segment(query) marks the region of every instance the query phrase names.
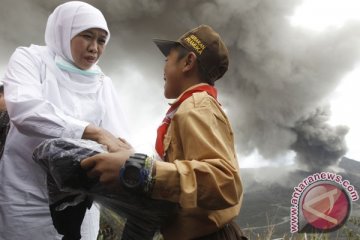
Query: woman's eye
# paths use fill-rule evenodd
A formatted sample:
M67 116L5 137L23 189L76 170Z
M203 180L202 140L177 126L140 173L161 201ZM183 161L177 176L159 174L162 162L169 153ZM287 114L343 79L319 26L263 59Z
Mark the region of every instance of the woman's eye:
M88 35L87 36L86 34L82 36L86 39L91 39L92 36Z
M104 45L106 42L106 40L104 39L99 39L98 42L100 45Z

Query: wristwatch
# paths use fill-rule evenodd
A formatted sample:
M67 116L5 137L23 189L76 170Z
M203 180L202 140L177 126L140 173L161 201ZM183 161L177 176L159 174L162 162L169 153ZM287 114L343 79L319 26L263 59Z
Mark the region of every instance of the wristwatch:
M144 186L149 174L148 170L145 169L145 162L148 157L147 155L138 153L133 154L135 155L130 156L128 160L126 161L124 165L120 170L120 181L123 187L128 190L133 192L142 193L144 190Z

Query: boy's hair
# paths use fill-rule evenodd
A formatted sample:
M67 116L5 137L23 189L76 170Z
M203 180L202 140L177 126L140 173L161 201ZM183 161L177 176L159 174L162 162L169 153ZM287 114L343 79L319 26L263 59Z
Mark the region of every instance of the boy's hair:
M197 63L198 69L197 67L198 72L201 82L204 82L209 84L210 85L214 86L214 81L208 80L210 79L208 76L207 72L201 67L201 64L197 57ZM177 61L179 61L184 58L187 54L191 52L192 51L190 51L180 44L179 44L174 47L178 52L178 56Z
M4 86L2 85L0 85L0 93L3 94L4 92Z

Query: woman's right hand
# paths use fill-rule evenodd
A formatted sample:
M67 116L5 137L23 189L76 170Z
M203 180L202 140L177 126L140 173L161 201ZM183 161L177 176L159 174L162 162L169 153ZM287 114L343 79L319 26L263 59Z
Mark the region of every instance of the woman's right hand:
M116 152L124 150L129 150L133 152L134 152L133 148L126 140L121 138L117 138L109 132L106 130L100 127L98 127L93 124L89 124L85 129L82 138L85 139L92 140L104 145L108 147L108 152Z

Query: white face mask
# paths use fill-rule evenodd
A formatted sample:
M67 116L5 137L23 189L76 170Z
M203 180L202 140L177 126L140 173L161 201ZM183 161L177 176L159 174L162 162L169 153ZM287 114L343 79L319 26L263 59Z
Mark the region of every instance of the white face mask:
M99 28L104 30L108 33L106 42L108 42L110 35L106 21L102 13L94 7L86 3L77 1L71 1L58 6L49 17L48 20L45 33L45 41L47 46L55 53L64 59L64 60L72 63L73 59L71 53L71 44L70 46L71 39L79 33L87 29L94 28Z
M61 57L57 55L56 54L55 61L56 65L61 69L68 72L82 75L87 76L93 76L102 74L102 72L99 66L95 65L90 68L91 69L83 70L77 67L73 64L67 61L66 61Z

